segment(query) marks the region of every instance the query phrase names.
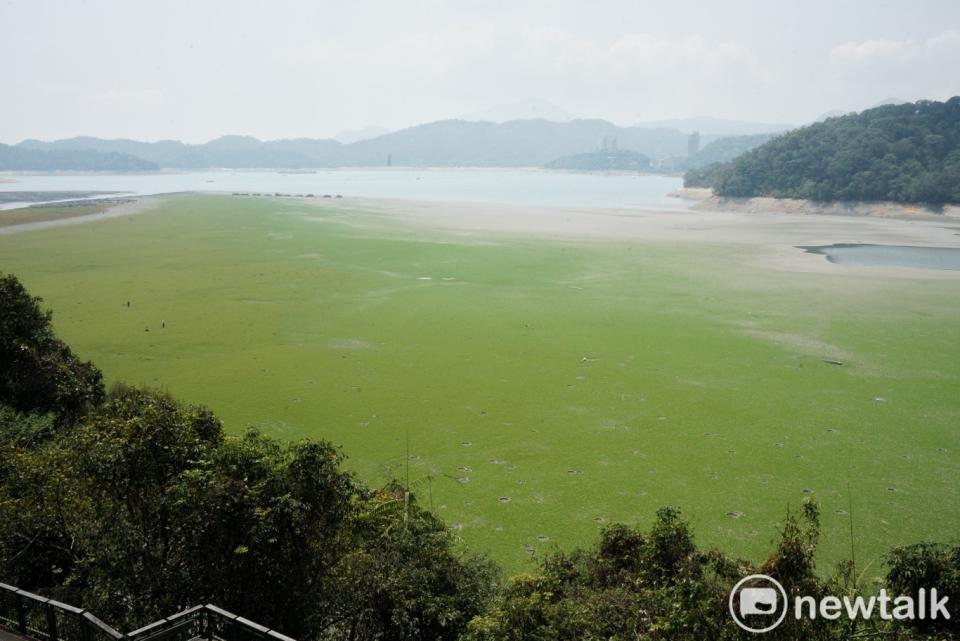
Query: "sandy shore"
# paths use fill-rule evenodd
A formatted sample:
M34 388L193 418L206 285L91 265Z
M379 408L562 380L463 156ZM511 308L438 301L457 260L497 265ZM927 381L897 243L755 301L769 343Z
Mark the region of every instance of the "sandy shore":
M707 188L689 187L683 187L668 194L668 196L687 200L700 201L706 200L712 197L713 195L712 189Z
M960 219L942 217L893 218L840 215L776 214L733 211L708 211L697 208L655 211L626 209L558 208L357 198L346 198L338 202L303 200L306 205L343 209L344 220L351 220L351 212L364 214L385 224L398 223L422 228L426 231L445 231L464 241L495 240L503 235L556 240L592 242L649 242L679 244L703 244L751 247L758 266L814 272L936 278L960 278L960 272L888 267L857 267L830 263L822 256L806 253L795 247L841 243L860 243L960 248Z
M857 243L960 248L960 218L951 215L881 216L862 216L786 211L719 211L701 208L712 200L706 200L693 207L664 210L548 207L367 198L336 199L283 199L335 212L339 223L368 227L422 229L425 234L438 233L458 242L494 242L517 236L569 242L612 242L722 245L750 248L744 259L755 263L757 267L810 272L875 275L911 278L960 278L959 271L890 267L861 267L831 263L822 256L803 252L796 247L842 243ZM164 197L138 197L136 201L117 205L101 213L1 227L0 234L7 235L129 216L156 209ZM317 222L330 219L317 217Z
M942 217L915 219L889 218L857 218L839 215L811 215L787 213L780 215L752 212L707 211L699 209L653 210L589 208L565 208L365 198L346 198L339 201L301 200L312 205L350 210L354 209L393 220L467 235L493 233L522 234L537 237L576 240L670 241L717 244L755 245L815 245L845 242L852 243L901 244L960 248L960 219Z
M161 199L157 197L138 197L130 202L125 202L115 205L104 211L99 213L26 223L0 227L0 235L9 235L63 226L80 224L139 214L155 208L160 204Z
M706 211L718 211L775 214L822 215L917 219L915 218L950 219L960 222L960 206L946 206L939 208L921 205L892 202L847 202L823 203L800 199L784 199L768 197L742 198L733 198L714 196L711 189L697 188L684 188L669 194L676 197L696 201L695 209Z

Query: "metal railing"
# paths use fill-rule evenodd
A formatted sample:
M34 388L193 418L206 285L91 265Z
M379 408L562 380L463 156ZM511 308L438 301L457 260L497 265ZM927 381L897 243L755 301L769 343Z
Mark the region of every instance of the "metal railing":
M85 610L0 583L0 627L23 637L37 641L189 641L195 639L214 641L295 641L289 637L212 605L195 606L126 634L119 632Z

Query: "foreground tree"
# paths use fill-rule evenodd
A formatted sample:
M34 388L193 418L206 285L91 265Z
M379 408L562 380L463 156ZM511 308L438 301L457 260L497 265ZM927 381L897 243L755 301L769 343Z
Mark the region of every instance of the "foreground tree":
M689 528L674 508L659 509L653 528L647 533L621 525L607 526L594 552L579 551L572 554L559 552L546 558L539 573L515 578L489 612L471 622L467 639L475 641L511 640L656 639L728 639L732 625L724 605L727 592L745 565L731 561L716 553L701 552L695 546Z
M30 295L15 276L0 274L0 403L21 412L42 413L53 413L62 421L74 421L90 407L102 401L104 394L101 372L91 363L80 361L65 343L55 336L51 324L52 313L41 309L41 299Z
M907 624L922 634L944 638L960 638L960 617L954 611L960 601L960 545L945 545L930 543L922 543L908 546L897 547L888 554L885 560L888 567L887 584L893 594L910 595L917 599L921 589L938 588L938 599L946 596L953 616L949 619L915 619Z
M749 639L758 637L739 628L729 614L727 598L735 584L746 576L762 572L780 581L791 602L795 596L856 596L862 593L848 581L850 566L843 563L838 577L824 578L817 575L814 560L819 533L819 512L816 503L807 502L799 515L788 514L780 529L774 552L759 567L745 561L731 559L716 550L698 550L688 527L675 509L662 508L649 532L614 524L604 529L599 543L592 551L558 552L545 559L538 573L514 578L485 614L470 621L466 641L628 640L639 639L688 641ZM919 627L916 637L908 628L874 620L852 624L849 620L805 619L786 618L782 624L762 637L779 641L836 641L861 638L938 639L956 638L952 620ZM956 590L957 554L954 548L911 548L894 552L887 586L897 594L907 594L921 586L937 584Z
M365 640L453 640L459 638L469 620L485 611L499 583L499 573L491 561L464 553L449 529L431 513L419 507L416 498L394 483L381 490L368 493L356 516L353 546L337 568L343 597L323 626L323 638L340 641Z
M484 611L495 587L495 570L489 562L463 554L448 529L395 484L382 491L369 491L342 468L342 454L326 441L304 441L286 445L252 430L241 437L226 437L217 418L206 408L181 405L162 392L120 386L110 392L106 401L79 424L36 447L8 446L2 460L6 481L0 488L0 571L5 579L89 609L118 626L133 629L191 604L212 602L300 639L456 639L470 619ZM40 429L47 423L10 411L0 415L0 426L11 434Z

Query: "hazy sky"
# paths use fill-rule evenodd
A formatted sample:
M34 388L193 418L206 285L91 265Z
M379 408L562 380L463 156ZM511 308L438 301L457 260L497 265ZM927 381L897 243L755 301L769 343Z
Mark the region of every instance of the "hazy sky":
M435 0L161 1L0 0L0 141L11 143L27 137L49 139L79 135L201 141L232 132L267 138L332 136L343 129L375 125L394 129L530 98L545 99L580 117L603 117L618 123L702 115L770 122L803 123L826 111L862 109L886 98L946 98L960 93L960 0L898 1L858 0L732 0L446 1Z

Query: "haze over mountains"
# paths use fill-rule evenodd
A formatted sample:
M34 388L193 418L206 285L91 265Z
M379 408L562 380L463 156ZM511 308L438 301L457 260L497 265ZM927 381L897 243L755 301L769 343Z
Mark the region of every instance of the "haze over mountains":
M496 105L487 109L462 115L459 119L470 121L484 121L502 123L514 120L542 119L557 122L567 122L577 119L577 116L549 101L537 98L532 98L513 103Z
M110 172L155 171L160 169L159 165L136 156L123 153L99 151L88 149L52 149L47 151L0 144L0 171L99 171Z
M363 140L375 138L389 133L389 130L376 126L369 126L358 129L353 129L343 130L337 133L334 139L343 144L351 144Z
M121 159L113 158L113 169L122 170L122 158L129 159L129 171L142 171L155 167L179 169L226 168L322 168L360 166L467 166L494 167L543 166L561 157L595 151L607 141L615 140L618 148L643 154L656 162L672 159L672 165L688 155L688 137L694 126L707 125L714 131L778 131L781 126L706 119L671 121L675 126L639 126L621 127L607 121L578 119L561 122L540 118L495 122L491 120L442 120L379 135L375 128L344 132L336 139L288 139L264 141L248 136L233 135L221 137L202 144L190 144L169 140L155 142L79 137L49 142L31 139L22 141L0 156L0 169L12 170L65 169L100 169L105 159L91 156L89 167L77 166L80 152L121 155ZM41 152L74 153L70 166L58 167L39 161ZM494 108L505 116L514 108L551 110L548 103L526 102ZM706 146L723 136L705 129L701 134L701 145Z
M777 133L793 129L796 125L777 123L762 123L732 120L701 116L699 117L640 122L635 125L641 127L666 128L672 128L689 133L697 131L702 135L713 136L736 136Z

